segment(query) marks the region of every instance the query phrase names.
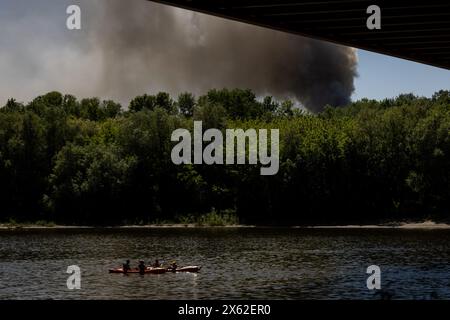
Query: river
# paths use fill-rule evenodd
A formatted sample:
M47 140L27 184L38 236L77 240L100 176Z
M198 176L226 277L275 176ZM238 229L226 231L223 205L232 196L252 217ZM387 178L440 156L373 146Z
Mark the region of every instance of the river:
M148 228L144 229L61 229L0 231L0 299L356 299L450 299L450 230L351 229L247 228ZM143 259L147 262L157 258L167 263L175 259L179 265L202 265L200 273L169 273L158 275L125 275L108 273L108 269L119 266L128 258L135 266L137 260ZM69 276L66 272L69 265L78 265L81 269L81 290L68 290L66 282ZM367 267L371 265L378 265L381 270L381 290L368 290L366 282L368 276Z

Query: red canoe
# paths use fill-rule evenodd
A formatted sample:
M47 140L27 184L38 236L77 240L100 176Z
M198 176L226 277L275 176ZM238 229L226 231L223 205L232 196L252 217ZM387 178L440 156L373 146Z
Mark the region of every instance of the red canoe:
M166 272L186 272L195 273L200 271L201 267L202 266L188 266L184 267L180 267L178 268L174 271L173 269L169 268L148 268L145 270L145 274L161 274ZM117 268L115 269L111 269L110 268L109 273L118 273L122 274L124 273L123 268ZM127 274L140 274L139 269L135 268L128 270Z

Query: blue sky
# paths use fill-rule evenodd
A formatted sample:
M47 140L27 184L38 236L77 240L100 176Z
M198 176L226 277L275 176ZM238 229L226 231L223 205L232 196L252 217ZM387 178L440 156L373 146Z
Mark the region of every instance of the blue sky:
M443 69L422 64L388 56L361 50L357 50L359 59L358 68L359 77L355 81L355 92L352 99L368 98L379 99L394 97L402 93L413 93L417 95L429 97L435 92L441 89L446 89L450 90L450 70Z

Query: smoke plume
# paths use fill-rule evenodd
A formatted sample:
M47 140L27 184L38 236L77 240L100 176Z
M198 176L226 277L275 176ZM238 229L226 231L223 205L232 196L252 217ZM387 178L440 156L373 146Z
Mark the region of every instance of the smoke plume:
M136 95L166 91L174 95L187 91L200 95L212 88L251 88L258 96L271 95L280 99L294 99L312 111L319 111L327 104L337 106L347 104L354 89L354 78L356 74L357 57L354 49L323 42L166 6L143 0L124 1L120 0L79 0L82 13L82 31L63 31L72 43L62 48L55 42L43 48L25 47L21 52L34 52L35 79L36 88L43 89L42 83L54 86L50 90L58 90L84 96L96 96L118 100L125 104ZM20 72L21 62L13 71ZM12 62L4 62L6 68Z

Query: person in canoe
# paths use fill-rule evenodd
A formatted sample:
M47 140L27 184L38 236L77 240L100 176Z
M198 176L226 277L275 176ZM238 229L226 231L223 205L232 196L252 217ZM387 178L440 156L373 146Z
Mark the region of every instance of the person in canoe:
M175 272L176 272L176 271L178 267L176 261L172 261L172 262L169 268L171 270L169 271Z
M131 269L130 264L130 260L126 260L126 261L123 265L123 271L125 274Z
M143 275L145 274L146 267L144 261L140 260L142 261L139 261L138 269L140 274Z
M156 259L152 266L154 268L160 268L161 266L161 264L158 259Z

